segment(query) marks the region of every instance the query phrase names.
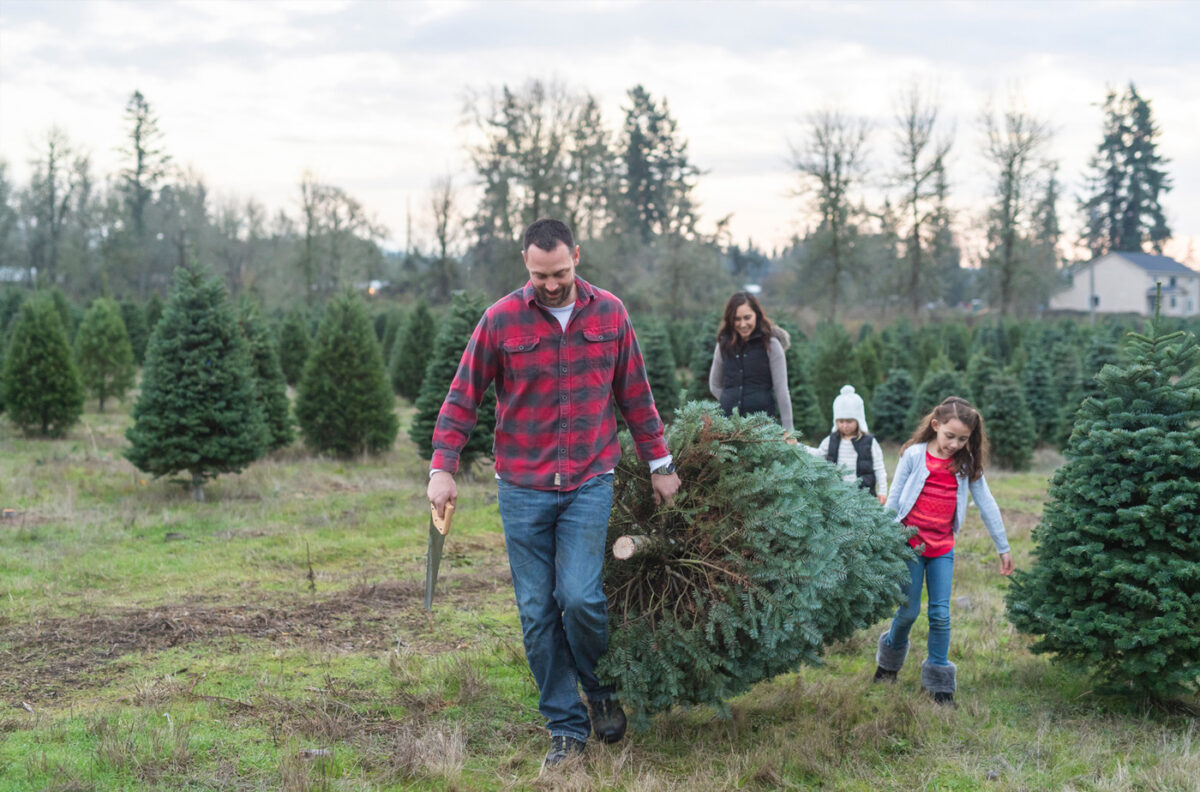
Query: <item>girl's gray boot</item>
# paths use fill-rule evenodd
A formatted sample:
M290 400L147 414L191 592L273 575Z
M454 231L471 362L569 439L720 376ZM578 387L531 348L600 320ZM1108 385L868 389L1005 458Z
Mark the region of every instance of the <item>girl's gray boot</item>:
M897 672L903 667L908 651L907 645L901 650L897 650L887 643L889 632L885 631L879 638L876 658L877 662L877 670L874 676L873 682L895 682L897 678Z
M932 665L927 658L921 665L921 681L922 689L930 695L936 703L946 705L954 706L954 695L956 691L956 666L952 662L945 665Z

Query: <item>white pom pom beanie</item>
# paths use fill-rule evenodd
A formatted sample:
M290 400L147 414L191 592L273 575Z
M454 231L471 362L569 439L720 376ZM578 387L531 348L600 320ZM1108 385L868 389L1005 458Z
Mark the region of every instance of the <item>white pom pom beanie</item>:
M866 435L869 431L865 415L865 409L863 400L856 392L853 386L847 384L841 388L839 395L834 400L833 405L834 431L836 431L836 419L852 419L858 422L859 430Z

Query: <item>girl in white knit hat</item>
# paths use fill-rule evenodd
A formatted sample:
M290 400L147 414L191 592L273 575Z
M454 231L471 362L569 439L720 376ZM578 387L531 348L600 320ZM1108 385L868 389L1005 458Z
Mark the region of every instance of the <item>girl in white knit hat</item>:
M823 457L847 471L843 480L850 481L858 480L861 487L868 490L882 504L886 502L887 490L887 476L881 447L873 435L869 434L863 401L852 385L844 385L833 403L834 425L831 432L816 449L808 448L814 455Z

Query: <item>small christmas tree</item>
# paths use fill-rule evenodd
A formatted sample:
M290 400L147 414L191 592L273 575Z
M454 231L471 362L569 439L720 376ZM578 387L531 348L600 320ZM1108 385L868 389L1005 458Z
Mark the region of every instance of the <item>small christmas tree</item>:
M126 391L133 385L136 372L133 352L121 314L121 308L112 300L101 298L94 301L85 314L76 337L75 354L84 387L98 399L98 411L103 412L106 398L112 397L123 399Z
M1033 418L1025 402L1021 386L1011 376L998 374L985 388L977 406L985 419L992 457L1000 466L1015 470L1024 470L1029 466L1037 440Z
M79 418L83 410L84 394L79 372L74 362L60 316L52 297L44 292L23 302L10 331L10 337L0 380L3 402L11 420L27 434L39 434L50 437L61 437Z
M450 312L438 330L416 404L416 412L410 430L410 437L415 442L422 457L429 460L432 456L432 435L441 406L448 393L464 351L475 327L486 309L483 298L457 294L453 298ZM495 397L493 388L489 387L478 409L476 425L460 455L459 470L469 476L474 460L491 455L494 439L495 417Z
M823 427L833 426L832 411L833 400L845 384L855 384L862 381L862 375L855 358L853 342L847 332L839 325L826 322L817 329L812 346L812 370L811 377L818 407L823 419Z
M886 379L877 387L872 403L874 417L869 425L873 433L880 441L900 441L908 438L915 427L908 418L913 398L913 381L907 369L895 368L889 372Z
M1046 355L1040 349L1032 354L1022 373L1022 381L1027 405L1034 419L1035 429L1039 439L1052 439L1058 418L1059 406L1056 396L1049 361Z
M701 336L693 339L692 350L689 360L689 367L690 378L686 393L687 401L694 401L713 400L709 380L716 341L710 336Z
M239 304L238 317L240 328L249 350L252 371L254 375L256 396L260 404L267 432L267 450L272 451L285 447L294 440L295 435L286 388L286 384L271 335L256 303L245 297Z
M645 321L635 331L644 361L651 390L658 413L664 422L670 421L679 403L679 383L676 373L676 362L667 332L662 323L655 321Z
M1007 598L1010 620L1019 629L1042 637L1031 648L1092 671L1112 688L1167 698L1200 688L1200 518L1200 352L1192 335L1162 332L1157 316L1144 335L1130 335L1128 363L1105 366L1096 379L1101 392L1082 403L1066 453L1068 461L1054 474L1042 522L1034 531L1037 558L1028 572L1017 572Z
M147 300L144 309L147 330L148 334L152 334L161 318L165 309L165 305L163 299L157 292L153 292Z
M140 395L133 408L134 425L125 432L131 445L124 454L138 469L158 477L187 471L191 477L179 483L189 484L195 500L204 500L204 483L222 473L239 472L265 452L266 430L256 392L247 346L238 327L222 283L194 268L177 268L174 285L163 314L148 343Z
M310 351L311 341L308 321L299 309L294 308L287 313L280 331L280 339L279 352L280 366L288 385L296 385L301 377Z
M911 431L930 412L947 397L953 395L960 396L967 392L965 380L960 373L949 367L949 362L943 358L934 361L922 380L914 396L907 418L907 423Z
M982 403L985 390L1001 373L1000 366L987 350L982 348L971 356L966 372L966 381L970 398L977 404Z
M385 319L384 332L381 342L382 357L384 361L390 361L395 344L400 335L405 319L405 313L399 307L391 307L384 314Z
M798 331L792 334L793 342L785 352L790 394L793 410L793 421L796 434L799 438L814 444L819 443L820 438L828 434L830 423L826 422L818 405L814 388L809 375L809 359L806 353L808 345Z
M328 303L298 389L296 413L305 441L312 449L342 457L351 457L365 453L382 453L392 447L398 431L395 401L382 357L382 353L364 304L355 293L346 291Z
M642 551L625 560L607 559L604 574L611 629L608 651L597 668L597 676L613 685L636 726L645 726L649 716L678 704L711 704L718 707L756 683L818 661L825 647L891 614L910 575L903 560L910 553L892 516L855 484L843 482L836 468L781 440L776 423L762 415L726 417L691 402L681 409L666 436L684 487L672 508L656 507L646 466L636 458L627 432L622 437L624 453L615 475L609 546L625 535Z
M394 345L389 365L389 372L394 392L413 403L418 398L437 332L437 325L426 301L422 299L418 301L407 315Z
M145 311L135 300L126 299L120 303L120 313L128 336L131 349L136 365L143 365L150 329L147 325Z

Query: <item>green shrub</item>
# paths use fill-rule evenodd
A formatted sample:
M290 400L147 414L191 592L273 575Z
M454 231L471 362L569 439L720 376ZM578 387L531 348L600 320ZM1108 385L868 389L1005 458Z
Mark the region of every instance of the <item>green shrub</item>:
M10 419L27 434L39 434L50 437L61 437L82 416L84 392L79 372L74 362L59 312L51 295L40 293L25 301L10 329L8 347L4 358L0 386L3 396L2 400Z

